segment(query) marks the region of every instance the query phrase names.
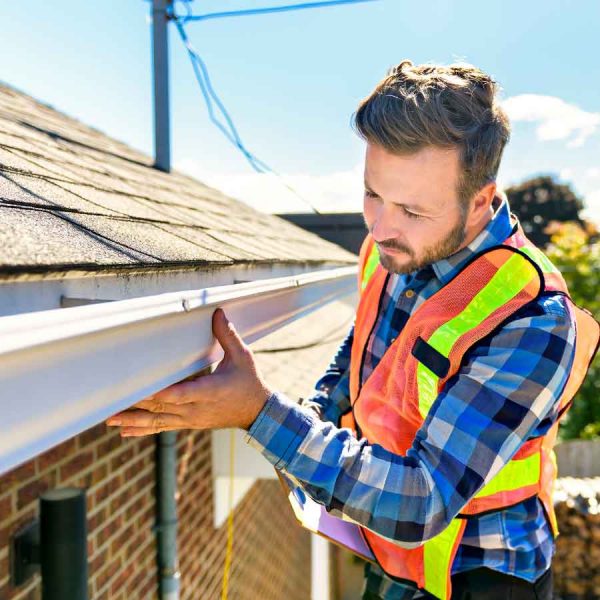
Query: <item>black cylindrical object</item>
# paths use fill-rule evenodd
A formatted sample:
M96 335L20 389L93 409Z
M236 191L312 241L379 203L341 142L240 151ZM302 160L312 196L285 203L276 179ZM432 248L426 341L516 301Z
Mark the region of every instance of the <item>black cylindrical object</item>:
M88 600L87 531L85 490L76 488L63 488L50 491L40 496L40 555L42 582L42 600Z

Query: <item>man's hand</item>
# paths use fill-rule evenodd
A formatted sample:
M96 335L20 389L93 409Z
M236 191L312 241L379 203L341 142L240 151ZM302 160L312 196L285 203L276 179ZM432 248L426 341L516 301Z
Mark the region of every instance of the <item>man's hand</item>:
M207 429L233 427L248 429L256 418L271 394L258 371L251 351L237 333L232 323L228 321L222 309L218 309L213 313L212 326L214 335L224 350L224 357L212 374L190 381L174 384L135 404L133 408L115 415L106 421L107 425L122 426L121 436L140 436L178 429Z

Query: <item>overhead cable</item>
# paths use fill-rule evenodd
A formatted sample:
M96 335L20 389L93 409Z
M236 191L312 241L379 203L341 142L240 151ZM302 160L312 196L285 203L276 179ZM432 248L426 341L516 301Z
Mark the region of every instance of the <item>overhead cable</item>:
M190 58L194 72L206 104L210 120L223 134L245 157L254 170L259 173L273 175L293 194L309 206L316 214L320 214L317 208L308 200L287 183L281 175L247 149L242 140L232 119L223 103L218 96L212 86L207 67L198 53L192 46L184 27L184 20L174 16L173 20ZM224 122L220 121L215 110L215 106L219 111Z
M374 2L379 0L334 0L300 3L279 6L208 13L201 15L193 15L191 9L192 0L178 0L185 6L186 15L178 15L175 10L176 1L170 6L169 17L173 21L186 48L192 64L193 70L206 104L210 120L223 134L244 156L248 162L257 173L274 175L289 191L309 206L316 214L320 214L317 208L307 199L290 186L281 175L247 149L243 142L231 117L223 103L213 88L206 65L201 57L191 44L184 25L190 21L197 21L229 17L257 15L286 12L294 10L313 9L333 6ZM216 114L220 112L221 120Z
M182 0L185 5L188 13L186 17L181 17L185 22L190 21L197 21L233 17L261 15L272 13L279 13L299 10L329 7L339 5L358 4L379 1L377 0L333 0L314 2L296 3L296 4L250 9L246 9L208 13L200 15L192 15L189 9L190 0Z

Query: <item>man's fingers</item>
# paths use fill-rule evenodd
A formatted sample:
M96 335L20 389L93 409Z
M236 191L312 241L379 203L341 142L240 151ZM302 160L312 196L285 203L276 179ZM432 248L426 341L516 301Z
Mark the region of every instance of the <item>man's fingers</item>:
M185 421L181 415L166 413L158 413L150 412L146 410L132 409L115 415L106 421L109 426L120 426L124 428L147 428L155 431L161 431L168 427L174 429L187 427Z
M120 433L122 437L139 437L156 434L165 431L174 431L182 428L177 427L166 427L160 430L157 430L153 428L145 428L123 428Z
M136 408L155 413L170 413L178 415L183 414L184 410L182 406L186 403L181 399L187 397L183 395L178 395L179 401L176 402L168 401L165 395L158 394L134 404L132 408Z
M243 357L247 351L247 347L237 332L232 322L227 319L223 310L219 308L213 313L212 322L213 334L222 347L225 352L235 361Z
M134 406L155 412L180 412L173 409L173 405L185 404L197 401L204 395L212 394L215 383L211 379L215 375L206 375L191 381L186 381L174 384L138 402Z

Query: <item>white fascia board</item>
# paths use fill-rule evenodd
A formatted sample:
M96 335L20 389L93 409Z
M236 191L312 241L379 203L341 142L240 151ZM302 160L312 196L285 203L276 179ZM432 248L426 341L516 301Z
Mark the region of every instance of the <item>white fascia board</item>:
M289 276L335 268L340 264L291 263L245 264L236 263L232 265L204 266L163 266L152 268L109 269L93 272L77 270L55 271L35 273L0 274L0 317L23 313L64 308L95 302L123 300L172 292L209 288L251 281Z
M202 370L222 357L222 351L212 336L211 319L215 308L221 305L246 341L250 343L324 304L354 292L356 284L356 267L345 267L293 276L84 306L0 317L0 405L2 417L0 425L0 474L98 423L153 393Z

